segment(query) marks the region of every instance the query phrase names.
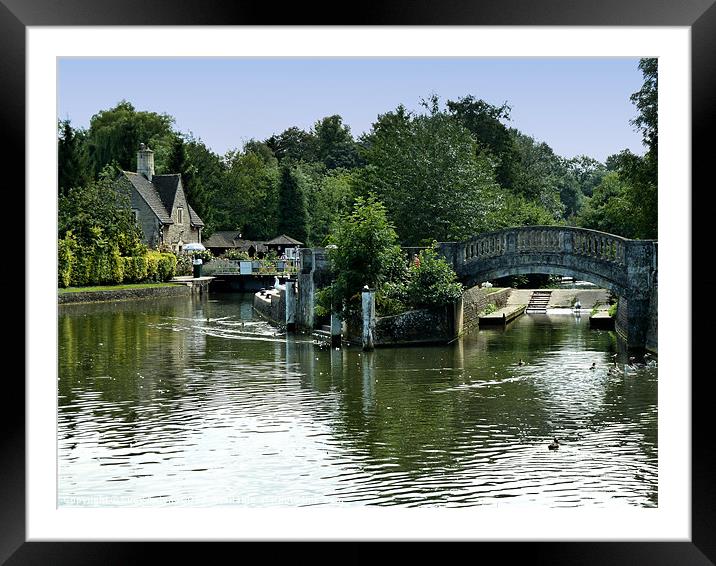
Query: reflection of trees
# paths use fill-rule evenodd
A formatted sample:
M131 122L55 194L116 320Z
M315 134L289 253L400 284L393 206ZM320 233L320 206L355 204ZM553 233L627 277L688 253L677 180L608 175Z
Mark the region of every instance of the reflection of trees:
M166 414L173 410L172 403L178 402L184 393L185 382L183 375L188 364L191 350L186 344L188 332L176 331L174 320L190 319L196 306L191 299L185 301L174 299L126 302L117 305L109 303L64 306L60 312L58 323L59 358L58 363L58 408L63 426L72 426L72 420L90 407L94 418L117 422L136 423L146 407L150 406ZM159 397L165 404L153 402Z

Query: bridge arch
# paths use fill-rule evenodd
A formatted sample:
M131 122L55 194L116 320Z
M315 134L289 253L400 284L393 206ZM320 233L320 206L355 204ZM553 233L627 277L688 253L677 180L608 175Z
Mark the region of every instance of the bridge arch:
M440 243L440 251L452 265L462 283L469 286L491 279L512 275L535 273L571 276L589 281L608 289L620 298L617 327L631 347L644 347L651 318L655 318L656 291L657 271L657 242L652 240L632 240L604 232L572 227L548 226L530 226L502 230L478 235L460 242Z

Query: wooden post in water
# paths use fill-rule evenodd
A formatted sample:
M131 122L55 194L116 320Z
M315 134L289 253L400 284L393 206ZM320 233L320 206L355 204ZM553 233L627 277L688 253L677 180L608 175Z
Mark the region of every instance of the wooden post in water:
M332 348L340 347L342 338L341 336L342 322L340 318L336 312L332 312L330 316L331 346Z
M374 345L375 313L375 292L367 289L362 292L362 345L364 351L374 350Z

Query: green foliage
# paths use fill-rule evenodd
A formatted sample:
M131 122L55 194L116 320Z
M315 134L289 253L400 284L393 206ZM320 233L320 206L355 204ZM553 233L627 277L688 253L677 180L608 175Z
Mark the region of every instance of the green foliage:
M587 198L580 216L577 220L580 226L618 235L628 238L634 238L637 232L635 222L636 213L628 195L629 188L621 179L618 172L610 172L603 177L602 182L595 188L591 198Z
M483 315L487 315L492 313L499 309L498 308L494 303L490 303L478 314Z
M250 151L246 153L231 152L225 157L228 167L223 185L216 194L217 216L217 226L223 229L239 229L245 238L261 240L275 237L278 225L277 216L279 175L278 164L274 161L268 164L258 155Z
M201 234L207 238L217 229L217 225L220 215L217 202L223 186L226 174L226 166L220 157L207 148L201 140L190 135L185 138L184 148L186 155L186 171L191 173L190 178L183 182L188 200L193 208L206 224Z
M77 258L76 254L77 244L76 240L71 232L68 232L63 239L58 240L58 286L64 288L70 286L72 279L72 274L76 267Z
M329 237L329 242L336 247L329 250L329 255L336 278L332 286L332 297L335 308L345 316L358 312L360 305L360 293L364 286L375 289L387 281L396 264L403 261L396 232L387 217L385 207L373 197L366 198L358 197L350 213L340 218Z
M58 195L65 195L73 187L85 186L90 180L92 176L89 167L85 144L86 132L82 130L76 130L72 128L69 119L58 122Z
M288 162L284 162L281 167L278 201L278 233L285 234L304 243L308 241L308 220L303 183L303 179L298 173Z
M608 311L609 316L613 318L615 317L617 312L618 306L618 301L609 306Z
M121 256L118 245L103 238L100 230L95 230L95 240L89 245L81 245L72 233L68 232L63 239L58 240L58 287L65 288L70 286L81 287L89 285L116 285L126 282L165 281L173 277L177 259L173 254L147 250L141 247L137 248L138 256Z
M213 253L208 249L206 250L192 250L186 253L190 254L189 255L192 261L196 258L201 259L203 263L207 263L214 258Z
M161 165L165 165L175 137L171 129L175 119L169 115L136 110L132 104L123 100L113 108L101 111L90 119L90 127L87 133L87 149L90 163L94 174L97 174L107 165L115 161L123 170L136 171L136 153L140 143L144 143L154 151L157 173L172 173L163 169Z
M175 274L178 276L187 276L193 274L193 268L192 259L189 254L182 253L182 254L175 255L176 263Z
M565 207L561 200L561 186L566 182L564 178L567 172L562 161L554 153L550 146L543 142L538 142L533 138L512 129L517 156L513 169L513 184L511 189L515 194L520 195L536 203L550 213L555 221L564 217Z
M459 240L490 228L487 219L498 204L500 190L494 179L494 164L486 155L478 153L476 144L468 130L453 117L439 110L436 97L425 103L427 115L414 115L400 105L395 111L379 116L372 131L363 141L365 145L364 156L368 164L356 177L356 193L363 196L374 194L384 202L404 245L418 245L434 239L441 241Z
M333 290L330 286L318 290L315 292L314 301L314 313L317 318L324 319L330 316L333 302Z
M61 240L67 232L71 231L81 246L92 246L99 237L118 244L123 255L132 254L141 241L141 232L135 221L130 205L129 193L116 185L112 168L107 168L99 180L82 187L73 187L65 195L61 195L58 202L58 235Z
M440 257L435 250L430 248L421 251L418 256L419 264L412 264L409 269L409 277L405 289L406 303L413 308L427 308L444 306L453 303L462 296L462 285L458 282L456 274L444 258Z
M317 142L317 157L328 169L343 168L352 168L357 166L362 162L355 142L350 132L350 128L342 123L342 118L338 115L332 115L316 122L313 129L313 133Z
M224 257L230 260L247 260L251 259L248 252L234 249L230 249L225 252Z
M313 162L318 160L319 149L318 148L318 140L315 134L306 132L296 127L291 127L278 135L274 135L267 139L265 143L271 149L278 160L282 160L286 158L295 161Z
M509 113L511 109L506 103L499 107L490 104L483 100L478 100L471 94L454 101L447 101L448 112L472 133L480 151L487 152L494 158L496 164L495 171L496 180L502 187L511 188L513 184L513 167L518 157L513 137L507 127L503 124L502 120L509 121Z

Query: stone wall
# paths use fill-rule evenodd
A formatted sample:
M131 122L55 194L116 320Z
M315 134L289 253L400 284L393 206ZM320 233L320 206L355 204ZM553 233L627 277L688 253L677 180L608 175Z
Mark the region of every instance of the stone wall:
M512 290L508 288L497 290L474 287L466 290L463 294L463 328L466 333L478 327L479 321L479 315L488 305L492 304L499 308L505 307Z
M658 279L655 274L649 311L649 325L647 330L646 345L646 349L653 352L658 352Z
M425 309L409 311L395 316L377 317L375 329L375 346L429 343L445 343L455 338L456 334L454 327L453 306L437 309Z
M185 285L170 285L168 286L132 289L120 289L85 292L66 292L58 294L58 304L101 302L111 302L123 300L142 299L148 299L162 297L187 296L192 294L192 288Z
M180 241L184 244L195 242L199 242L199 230L191 224L188 206L183 189L177 189L172 216L174 223L164 227L164 243L171 245L173 249ZM178 207L183 209L183 217L181 225L178 221Z

